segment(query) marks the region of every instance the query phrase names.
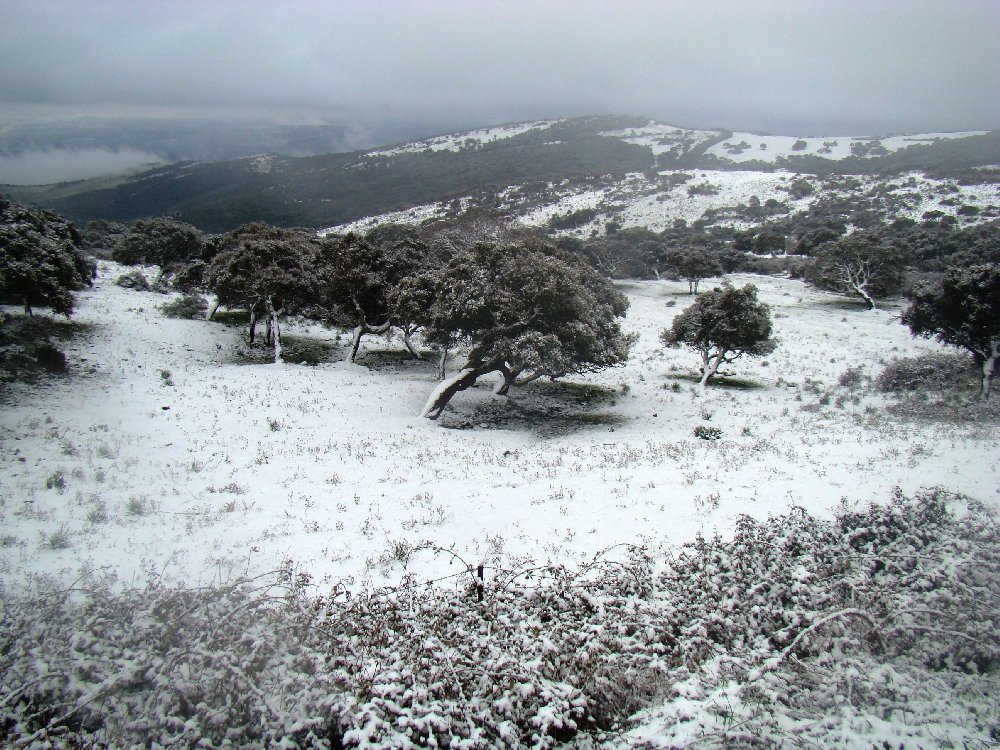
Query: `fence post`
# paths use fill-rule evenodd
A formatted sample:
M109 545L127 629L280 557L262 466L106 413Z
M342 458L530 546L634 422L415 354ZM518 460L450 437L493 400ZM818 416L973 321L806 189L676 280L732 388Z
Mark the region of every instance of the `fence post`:
M484 565L479 563L477 570L478 581L477 582L477 599L480 603L484 601Z

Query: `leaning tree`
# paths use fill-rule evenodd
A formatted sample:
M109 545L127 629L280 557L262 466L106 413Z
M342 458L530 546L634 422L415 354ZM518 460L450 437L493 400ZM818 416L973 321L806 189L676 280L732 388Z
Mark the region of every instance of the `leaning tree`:
M690 306L674 318L671 328L661 330L660 341L667 347L687 346L701 354L703 364L700 384L703 388L710 378L718 372L721 366L731 363L742 356L765 356L773 351L777 344L771 339L772 327L769 306L757 300L757 289L752 283L737 289L728 283L702 295Z
M941 342L968 350L982 371L981 396L984 400L989 398L992 379L1000 353L1000 267L993 265L982 265L948 270L937 289L923 284L914 290L912 302L901 316L902 323L908 325L913 335L927 338L934 336Z
M816 287L863 298L871 311L876 309L875 299L897 293L902 286L904 278L905 251L902 243L873 232L858 231L835 242L826 242L816 250L814 262L805 268L803 275L805 280Z
M34 307L50 307L53 313L71 316L74 305L74 292L91 286L96 273L96 263L84 252L82 238L72 225L53 212L23 205L0 198L0 301L9 304L23 305L26 314L31 315Z
M384 334L395 324L402 329L407 347L416 358L421 357L409 339L415 328L413 320L399 318L394 307L394 292L403 280L417 272L424 264L426 249L422 244L410 238L394 239L372 242L354 233L331 235L323 239L315 261L315 276L318 309L312 314L333 324L354 328L349 360L355 362L362 337L367 334Z
M628 299L590 267L540 243L528 240L511 245L481 243L457 255L442 269L428 272L435 296L426 313L428 337L451 336L465 342L469 349L461 372L443 381L430 396L421 414L435 420L439 416L455 393L473 386L482 375L498 371L504 376L496 392L505 394L521 375L523 380L591 372L624 363L636 338L621 331L620 320L628 310Z
M219 239L217 254L208 268L205 276L207 287L216 294L219 303L231 307L243 307L250 311L250 334L252 342L257 319L261 311L267 314L269 338L274 348L275 364L281 363L282 349L279 322L280 315L302 309L313 301L315 294L312 275L317 244L314 234L298 230L276 228L260 222L240 227Z

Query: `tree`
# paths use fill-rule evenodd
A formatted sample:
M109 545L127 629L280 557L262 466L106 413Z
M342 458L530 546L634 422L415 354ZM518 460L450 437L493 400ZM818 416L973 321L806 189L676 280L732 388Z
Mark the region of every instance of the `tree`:
M688 244L672 250L667 254L668 273L673 278L686 280L689 284L689 293L697 294L700 281L721 274L722 268L718 255L712 248L695 244Z
M1000 352L1000 267L993 265L981 265L963 269L951 269L946 272L939 288L922 285L914 289L912 302L901 316L901 322L909 327L913 335L928 338L933 336L943 343L968 350L982 371L981 396L985 401L989 397L992 379Z
M525 240L513 245L481 243L456 256L442 269L429 272L424 279L433 291L433 299L426 312L427 334L430 338L451 337L465 342L470 348L460 373L443 381L430 396L421 415L436 419L455 393L473 386L482 375L498 371L504 376L496 391L505 394L521 375L524 381L546 376L553 379L569 374L595 371L624 363L636 337L621 332L620 321L628 309L628 299L589 266L536 241Z
M739 289L727 284L704 294L674 319L671 328L661 330L660 341L667 347L688 346L701 354L703 364L700 384L703 388L710 378L717 373L721 365L731 363L741 356L764 356L775 350L776 344L771 338L772 328L770 308L757 300L757 289L751 283Z
M74 292L91 286L96 273L96 264L84 253L82 238L72 225L54 212L23 205L0 198L0 302L23 305L26 315L32 315L32 307L50 307L53 313L70 316L74 307Z
M112 259L123 264L130 265L143 264L160 266L164 271L169 271L200 256L204 241L203 233L192 225L167 217L159 217L153 219L136 221L130 230L119 238L112 251Z
M279 321L281 315L302 309L315 298L313 274L317 240L313 234L298 230L275 228L262 223L243 225L219 239L218 252L206 272L206 286L216 294L219 303L231 307L244 307L251 312L250 333L252 342L258 316L262 311L268 316L268 342L273 344L275 364L281 363L282 349Z
M804 270L805 280L817 287L863 298L871 310L876 310L875 298L885 297L900 290L904 279L904 266L905 252L901 243L872 232L858 231L835 242L825 243L817 249L814 262Z
M415 357L421 358L409 339L415 328L414 321L401 318L393 308L394 291L402 281L422 267L427 254L426 247L409 237L392 237L376 245L353 233L342 236L329 234L322 242L316 257L316 282L320 311L315 315L332 323L354 328L350 358L352 362L356 359L362 335L386 333L394 324L402 329L407 347Z

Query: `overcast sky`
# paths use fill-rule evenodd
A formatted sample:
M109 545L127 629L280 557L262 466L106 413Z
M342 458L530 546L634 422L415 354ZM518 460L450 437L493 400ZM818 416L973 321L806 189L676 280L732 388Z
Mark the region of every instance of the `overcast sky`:
M1000 128L1000 0L799 0L569 1L451 0L291 2L0 0L0 123L73 113L178 115L261 114L287 122L423 122L447 129L528 119L595 114L640 114L684 126L721 127L800 135L853 135Z

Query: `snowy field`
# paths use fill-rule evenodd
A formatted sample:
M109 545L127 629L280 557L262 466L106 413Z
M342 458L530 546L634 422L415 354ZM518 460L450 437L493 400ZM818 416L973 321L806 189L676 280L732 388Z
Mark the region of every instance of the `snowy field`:
M691 379L695 354L661 348L657 332L691 301L682 284L660 281L622 284L633 304L625 327L641 335L628 366L597 375L515 389L509 400L491 395L491 382L458 395L437 423L416 416L435 383L434 364L410 360L400 342L368 337L357 365L343 363L346 341L319 327L288 325L288 364L246 364L245 333L222 323L167 319L156 308L166 297L122 289L110 283L123 269L103 262L95 288L82 294L75 319L89 330L68 348L73 376L42 388L22 387L0 411L2 549L0 571L8 581L33 571L72 577L84 566L112 569L125 582L154 574L192 585L272 570L289 558L321 584L337 579L391 583L405 572L399 552L429 541L473 561L498 550L556 562L576 563L616 544L641 542L664 551L702 534L729 533L739 513L762 519L796 505L822 515L844 497L851 502L885 501L896 486L908 493L936 485L994 504L1000 499L1000 465L996 426L901 422L885 413L882 397L868 395L854 403L836 380L850 365L874 376L889 359L941 350L936 343L911 339L892 308L870 313L788 279L732 276L733 284L756 283L773 309L779 348L767 361L738 361L732 382L701 394ZM447 561L418 553L408 560L408 569L427 579L446 572ZM713 443L693 437L696 425L719 427L723 438Z

